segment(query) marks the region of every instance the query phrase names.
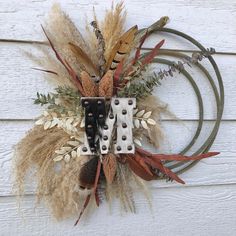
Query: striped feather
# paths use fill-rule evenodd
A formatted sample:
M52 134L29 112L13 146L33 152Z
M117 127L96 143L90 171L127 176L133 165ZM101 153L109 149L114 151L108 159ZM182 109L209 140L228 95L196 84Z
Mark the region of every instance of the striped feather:
M133 42L136 34L138 30L138 28L139 27L135 26L131 28L126 32L122 35L112 50L109 58L106 65L106 70L108 70L109 69L114 71L122 59L129 53L132 48Z

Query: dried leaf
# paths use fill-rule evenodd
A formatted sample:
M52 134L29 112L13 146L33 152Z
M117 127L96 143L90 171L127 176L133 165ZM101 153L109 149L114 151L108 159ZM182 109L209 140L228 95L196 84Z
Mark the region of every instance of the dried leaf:
M149 53L143 60L142 63L142 65L145 65L151 63L154 58L158 53L158 51L162 46L164 44L165 40L163 40L159 42Z
M59 122L55 119L53 119L51 123L50 128L51 128L55 127L58 123Z
M140 121L137 119L135 119L134 122L135 127L138 128L140 127Z
M148 125L149 124L152 125L156 125L156 121L150 118L147 120Z
M48 130L46 129L50 128L51 124L51 121L46 121L44 125L44 130Z
M72 150L72 147L62 147L61 150L63 150L68 151L68 152Z
M54 156L53 161L57 162L62 160L63 159L63 155L59 155L55 157Z
M149 129L145 120L142 120L141 123L142 127L145 129Z
M108 98L112 97L113 93L113 72L110 70L108 70L99 83L99 96L103 97L107 97Z
M68 141L67 144L68 144L75 147L79 145L80 143L76 141Z
M35 124L36 125L43 125L45 121L43 120L45 119L40 119L36 121Z
M69 163L68 162L70 161L71 157L69 154L66 154L64 158L65 162Z
M72 158L76 158L77 156L77 152L73 150L71 153Z
M136 115L136 117L142 117L145 112L145 110L143 110L139 111Z
M146 113L143 115L144 120L145 119L146 119L150 117L152 113L152 111L150 111Z
M80 77L81 80L84 93L84 96L91 97L96 97L98 94L98 89L97 85L92 79L87 72L83 71L82 70Z
M55 153L62 155L66 153L67 151L64 149L65 150L61 149L60 150L56 150Z
M142 146L141 141L138 139L134 139L134 143L138 145L138 146Z
M135 115L138 111L138 109L133 109L133 115Z
M116 156L110 153L110 154L105 155L102 164L103 162L103 169L106 179L109 185L110 184L112 183L116 173L117 163Z

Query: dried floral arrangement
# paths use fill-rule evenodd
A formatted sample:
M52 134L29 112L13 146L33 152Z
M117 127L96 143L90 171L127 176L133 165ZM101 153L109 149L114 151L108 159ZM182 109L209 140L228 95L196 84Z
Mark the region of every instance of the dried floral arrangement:
M111 202L115 198L119 198L123 210L135 212L135 203L132 190L132 186L138 186L148 198L147 181L162 179L171 180L184 184L184 182L177 174L187 170L200 159L215 156L219 152L209 152L218 130L223 110L223 86L219 70L211 55L215 53L214 49L206 49L191 37L176 30L165 28L169 17L163 17L149 27L139 30L136 25L126 31L124 28L126 13L123 8L123 3L119 3L107 11L103 21L99 21L94 13L94 20L86 25L88 36L85 38L58 5L53 6L49 21L43 31L48 41L47 45L36 45L44 56L40 58L29 54L30 58L39 64L41 69L49 79L53 79L57 86L54 91L47 94L38 94L33 103L46 107L42 116L37 120L36 124L16 147L15 158L16 185L19 195L23 195L25 178L29 169L34 167L36 171L37 183L36 193L38 201L45 200L55 217L60 220L78 214L77 224L86 208L91 206L93 201L98 207L102 199ZM166 112L166 107L152 94L155 87L160 85L162 79L169 76L173 77L175 73L181 73L190 81L198 98L199 110L199 123L194 137L181 153L168 155L151 153L142 147L142 141L146 140L157 148L162 135L160 125L160 114ZM203 105L201 95L197 86L191 76L185 69L185 65L195 66L201 69L211 83L215 95L217 106L217 119L210 135L202 146L190 157L185 154L193 145L197 139L202 128L203 120ZM149 36L159 32L171 33L184 38L200 49L189 56L179 52L161 49L165 40L158 42L154 48L145 51L142 46ZM208 59L214 68L219 84L219 92L210 75L200 62L203 58ZM170 55L180 59L175 62L160 58L160 55ZM154 63L167 65L167 69L163 70L150 67Z

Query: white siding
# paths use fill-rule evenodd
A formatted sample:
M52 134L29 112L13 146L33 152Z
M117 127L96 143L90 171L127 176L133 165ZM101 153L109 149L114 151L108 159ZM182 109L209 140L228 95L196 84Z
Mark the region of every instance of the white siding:
M121 215L118 203L114 203L111 215L105 202L97 209L92 217L83 219L78 227L73 227L74 219L58 223L53 220L45 207L41 205L34 209L33 185L28 183L20 212L15 197L12 193L11 171L12 145L16 144L24 134L33 124L33 119L40 114L40 108L32 104L32 99L35 95L36 91L45 92L51 89L40 72L31 70L33 64L22 55L22 50L34 50L30 44L14 43L8 43L0 41L0 180L0 235L22 236L31 235L160 235L166 236L191 235L215 235L236 235L236 113L236 56L216 55L215 59L221 71L225 86L225 110L221 127L212 150L222 152L218 157L204 160L192 169L180 176L187 182L186 186L160 181L152 184L153 205L151 213L145 198L140 194L136 193L137 214L125 214ZM125 4L128 11L127 28L136 23L141 28L149 25L162 16L167 15L171 18L168 27L177 29L191 35L207 47L212 47L219 51L232 52L236 53L236 0L227 1L223 0L167 0L163 1L151 0L126 0ZM167 78L155 92L163 101L168 103L171 111L185 121L179 122L168 120L162 122L166 135L162 150L172 152L178 152L191 137L196 127L198 114L197 101L189 83L180 76L176 78ZM6 1L0 0L0 39L44 40L40 25L44 20L53 2L49 0L12 0ZM71 15L73 20L81 27L85 21L85 12L89 18L92 14L92 9L94 5L99 16L103 16L106 8L110 8L110 1L100 0L61 0L62 7ZM204 102L206 122L199 140L198 144L203 141L213 124L212 120L215 116L214 100L208 83L202 80L202 76L194 70L195 77L201 90ZM169 36L160 35L150 41L149 46L154 45L154 41L166 37L166 47L170 48L193 49L189 44Z

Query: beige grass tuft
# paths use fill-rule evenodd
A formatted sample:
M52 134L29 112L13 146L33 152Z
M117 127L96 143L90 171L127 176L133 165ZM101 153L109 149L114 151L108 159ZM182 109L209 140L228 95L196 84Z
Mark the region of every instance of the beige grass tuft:
M81 209L81 205L85 196L79 190L79 175L81 166L84 161L84 157L71 159L69 163L65 163L64 161L56 163L53 161L52 157L57 149L67 142L70 138L63 130L56 128L45 130L40 126L36 126L30 131L28 133L16 147L15 156L15 180L16 192L20 195L22 195L24 191L24 184L28 171L33 167L35 167L37 186L36 194L38 202L41 200L45 200L55 218L58 219L62 219L79 213Z

